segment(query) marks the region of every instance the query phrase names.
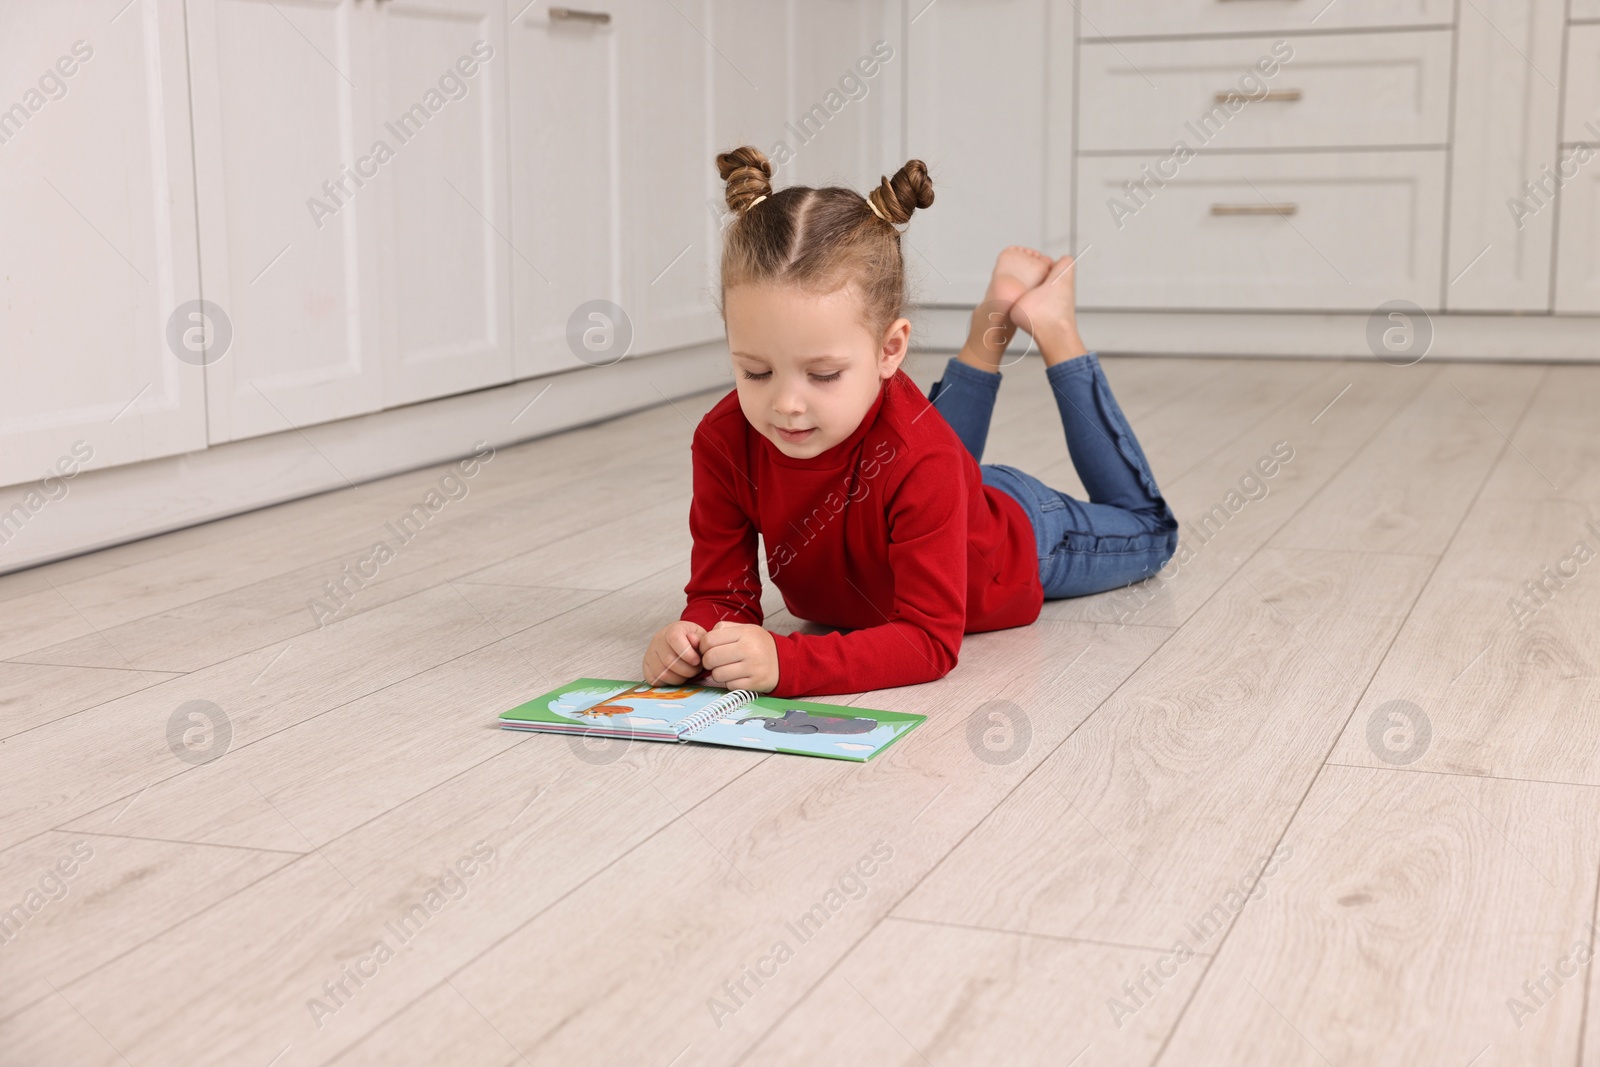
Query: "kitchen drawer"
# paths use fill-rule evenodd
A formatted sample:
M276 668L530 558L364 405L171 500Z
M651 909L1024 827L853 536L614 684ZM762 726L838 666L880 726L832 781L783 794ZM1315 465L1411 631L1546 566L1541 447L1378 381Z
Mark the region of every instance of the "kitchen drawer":
M1453 24L1454 0L1300 0L1081 0L1081 37L1170 36L1281 32L1401 26L1445 26Z
M1442 150L1192 156L1163 186L1156 167L1165 155L1081 158L1078 179L1079 301L1084 307L1112 308L1328 310L1369 311L1390 300L1405 299L1427 308L1439 303L1444 212L1445 154ZM1134 198L1124 183L1144 179L1146 165L1153 177Z
M1600 313L1600 158L1592 158L1559 192L1559 227L1557 237L1557 264L1554 308L1558 312ZM1596 326L1595 337L1600 341L1600 326Z
M1080 151L1155 151L1183 142L1191 148L1257 149L1442 144L1448 142L1451 30L1417 32L1155 42L1087 43L1081 48Z
M1569 29L1567 66L1567 79L1562 140L1568 143L1583 143L1600 144L1600 24L1573 26Z

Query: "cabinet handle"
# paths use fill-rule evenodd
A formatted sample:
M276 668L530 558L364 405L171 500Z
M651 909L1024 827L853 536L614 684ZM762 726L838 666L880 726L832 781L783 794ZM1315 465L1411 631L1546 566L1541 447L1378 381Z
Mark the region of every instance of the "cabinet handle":
M1225 204L1215 203L1211 205L1210 214L1214 216L1256 216L1267 215L1290 216L1298 212L1298 204L1290 202L1276 204Z
M611 20L610 12L581 10L564 7L550 7L549 12L549 18L553 21L561 20L582 21L598 24L608 24Z
M1259 95L1249 95L1236 90L1218 91L1213 95L1216 103L1228 103L1235 97L1254 102L1296 102L1301 100L1304 94L1298 89L1285 89L1283 90L1271 90Z

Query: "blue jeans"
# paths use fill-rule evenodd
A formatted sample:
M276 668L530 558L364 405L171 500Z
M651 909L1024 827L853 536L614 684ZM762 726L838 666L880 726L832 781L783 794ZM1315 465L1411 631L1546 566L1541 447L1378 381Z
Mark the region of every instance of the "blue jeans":
M1158 489L1143 452L1111 392L1094 352L1046 368L1064 427L1068 451L1089 498L1084 502L1010 466L980 463L1002 374L978 370L951 358L929 398L980 465L984 483L996 487L1017 500L1032 523L1036 539L1041 584L1046 598L1083 596L1139 582L1169 561L1178 544L1178 523Z

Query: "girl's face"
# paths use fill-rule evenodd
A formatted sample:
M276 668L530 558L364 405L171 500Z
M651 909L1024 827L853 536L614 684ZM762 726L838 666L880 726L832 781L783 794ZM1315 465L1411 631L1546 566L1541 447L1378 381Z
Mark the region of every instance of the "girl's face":
M882 381L894 375L908 350L910 321L899 317L881 337L874 337L859 324L860 304L853 284L821 297L789 287L743 284L724 293L725 322L741 409L752 427L772 441L785 456L811 459L854 433L879 394Z

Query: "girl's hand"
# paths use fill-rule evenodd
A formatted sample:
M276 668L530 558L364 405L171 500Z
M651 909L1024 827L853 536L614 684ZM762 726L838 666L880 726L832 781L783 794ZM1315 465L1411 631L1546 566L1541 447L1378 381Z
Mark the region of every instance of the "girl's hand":
M701 662L715 683L730 689L742 689L765 693L774 689L779 681L778 661L774 636L759 625L721 621L705 634L700 642Z
M700 674L701 658L699 650L706 635L705 629L696 623L680 620L669 624L655 634L648 645L643 662L643 680L650 685L681 685Z

